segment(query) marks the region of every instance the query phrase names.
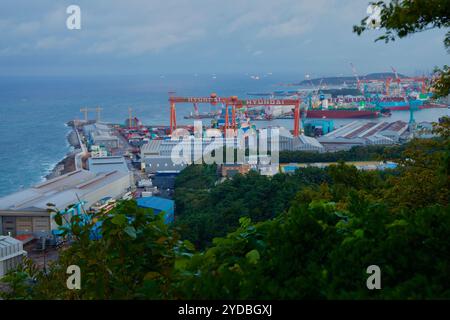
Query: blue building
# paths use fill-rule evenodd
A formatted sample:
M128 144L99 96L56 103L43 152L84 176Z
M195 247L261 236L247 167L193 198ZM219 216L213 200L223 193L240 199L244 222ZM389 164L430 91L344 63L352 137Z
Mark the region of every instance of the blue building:
M166 223L172 223L174 220L174 213L175 201L159 197L152 196L152 197L137 198L137 202L138 206L144 208L149 208L153 209L154 213L158 214L163 211Z

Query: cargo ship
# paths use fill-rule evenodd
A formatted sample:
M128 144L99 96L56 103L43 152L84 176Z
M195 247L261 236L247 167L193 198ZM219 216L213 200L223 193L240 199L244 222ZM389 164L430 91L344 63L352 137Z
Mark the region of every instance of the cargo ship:
M368 109L357 110L359 109L308 109L310 110L304 111L307 118L326 118L330 119L351 118L376 118L380 116L382 112Z
M383 108L388 109L392 111L396 111L409 110L410 106L408 102L404 101L382 101L378 104L380 108Z
M410 108L410 102L404 101L382 101L378 103L379 108L382 108L387 109L393 111L400 111L409 110ZM439 108L446 108L446 105L437 103L433 103L421 100L414 100L412 101L417 102L419 111L420 110L424 109Z

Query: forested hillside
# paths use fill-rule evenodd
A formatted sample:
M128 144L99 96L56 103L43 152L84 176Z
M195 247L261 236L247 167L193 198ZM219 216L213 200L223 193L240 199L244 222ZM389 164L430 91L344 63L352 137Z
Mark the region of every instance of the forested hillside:
M272 178L251 174L216 184L215 167L191 167L179 178L176 198L179 212L176 226L164 225L162 217L137 207L134 201L123 202L110 215L98 214L85 224L75 217L65 232L74 236L73 244L62 252L59 259L45 274L30 263L2 280L12 289L2 297L14 299L308 299L395 299L450 298L450 210L449 206L450 120L446 117L436 129L441 138L430 140L414 140L405 147L397 172L365 172L341 163L323 170L315 169L302 170L291 176L278 175ZM73 264L78 265L82 273L81 290L68 290L66 268ZM367 290L367 268L376 264L381 270L382 290ZM96 221L102 221L101 237L94 241L91 235ZM56 221L62 224L62 218L57 214Z

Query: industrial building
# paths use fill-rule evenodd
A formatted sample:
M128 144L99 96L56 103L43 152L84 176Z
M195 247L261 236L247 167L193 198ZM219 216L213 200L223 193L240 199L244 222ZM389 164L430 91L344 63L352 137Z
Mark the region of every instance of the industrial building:
M175 181L177 176L179 173L179 171L157 171L152 178L152 182L153 186L160 190L163 190L174 189L175 185Z
M0 279L10 271L16 269L22 261L22 259L27 253L23 249L23 245L21 241L9 236L0 236Z
M7 235L10 233L13 236L25 234L31 234L36 237L45 236L51 234L51 230L58 229L47 209L49 203L54 204L58 210L70 214L77 214L86 209L105 197L120 198L131 189L130 174L122 171L117 171L96 173L84 170L78 170L38 184L30 188L0 198L0 234ZM74 204L77 205L65 212L66 207Z
M347 150L354 146L373 145L387 145L399 143L402 138L407 135L409 126L406 122L402 121L388 122L384 121L380 122L373 122L353 121L323 136L318 138L318 140L325 148L328 151Z
M150 157L146 157L143 162L145 166L145 171L148 173L155 173L159 171L163 172L166 171L176 171L178 172L184 169L184 168L188 165L184 163L178 164L172 161L171 157L165 156L154 156Z
M97 173L119 171L129 173L129 169L126 162L125 158L122 156L109 156L105 157L88 158L88 167L90 172Z
M266 129L262 129L258 131L259 137L263 136L267 136L267 140L268 150L271 151L272 141L272 137L274 137L278 134L279 151L302 151L323 152L324 148L322 144L315 138L306 136L307 135L302 134L297 137L293 136L290 131L282 127L270 127Z
M181 171L189 164L201 161L205 149L207 154L211 154L213 150L217 150L228 147L235 149L239 147L237 138L226 138L220 141L212 138L195 139L192 135L188 139L172 140L151 140L141 147L141 168L145 170L148 173ZM174 156L178 158L175 162L174 160ZM176 147L179 149L174 149Z
M108 125L100 123L95 123L93 124L87 125L83 127L83 131L85 136L88 140L90 145L94 145L101 146L105 147L108 151L110 151L119 147L119 138L111 134L111 130Z
M245 174L249 172L252 168L249 164L223 164L221 167L221 176L224 177L232 177L237 174Z
M249 148L249 140L241 140L242 137L238 137L226 138L219 140L210 137L201 139L195 139L191 135L188 140L151 140L146 144L141 147L141 168L148 173L162 172L167 171L181 171L190 163L194 163L200 159L204 153L209 155L214 150L218 150L223 148L240 149ZM258 149L258 154L265 154L272 151L272 143L277 146L279 151L287 150L291 151L298 150L323 152L324 148L317 139L303 135L295 137L286 129L282 127L269 127L271 128L259 130L254 140L255 145ZM179 157L179 161L173 162L173 154ZM265 145L265 151L259 148ZM173 152L176 145L179 149ZM225 159L217 159L222 162ZM273 172L272 168L268 171ZM260 140L265 138L266 141Z
M92 145L90 149L91 149L90 154L90 156L94 158L103 157L107 157L108 155L108 153L105 147L102 146Z

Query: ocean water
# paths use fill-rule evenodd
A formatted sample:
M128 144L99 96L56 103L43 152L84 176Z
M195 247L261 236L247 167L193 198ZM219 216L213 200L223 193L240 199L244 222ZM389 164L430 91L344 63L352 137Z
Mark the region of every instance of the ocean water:
M56 163L62 159L70 149L66 137L69 131L65 123L70 120L84 118L79 109L84 107L93 108L99 106L103 109L100 120L107 122L123 123L128 118L128 107L132 108L133 115L142 120L144 124L169 125L168 91L174 91L181 96L209 96L212 91L222 96L236 95L243 98L249 92L270 92L276 90L295 90L291 87L282 87L278 84L297 81L302 78L297 75L268 75L254 81L247 75L223 75L218 74L215 79L212 75L177 75L86 77L82 78L72 77L16 77L0 78L0 197L30 186L43 180L44 176L49 173ZM436 121L439 117L448 113L448 109L434 109L415 112L417 121ZM192 112L192 105L180 104L177 108L177 120L180 124L193 122L182 117ZM390 120L409 120L409 112L394 112ZM293 120L278 120L270 123L292 128ZM200 111L206 112L211 110L210 106L200 105ZM335 120L335 126L341 125L350 120ZM88 118L95 119L97 113L91 112ZM264 122L255 122L258 127L268 125Z

